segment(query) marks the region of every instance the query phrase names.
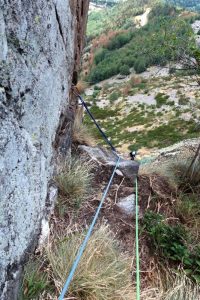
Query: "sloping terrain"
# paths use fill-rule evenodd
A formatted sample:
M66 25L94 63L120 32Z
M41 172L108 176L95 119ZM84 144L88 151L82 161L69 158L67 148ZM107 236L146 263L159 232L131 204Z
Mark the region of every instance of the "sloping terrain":
M199 41L199 33L198 26L200 17L198 14L155 2L151 3L147 1L135 1L130 9L130 1L126 1L123 5L114 7L106 12L101 12L100 18L101 22L103 17L109 19L109 22L103 22L102 31L106 31L106 34L98 32L98 36L89 42L90 47L86 49L83 64L83 78L92 86L85 90L86 101L90 104L93 113L120 151L125 152L133 149L140 150L141 155L148 149L155 149L169 145L187 138L199 137L200 131L200 106L198 49L195 41ZM115 31L110 31L112 19ZM89 17L88 30L92 29ZM86 116L85 122L91 124ZM196 62L191 57L196 55ZM118 23L114 20L123 20ZM126 18L118 17L122 15ZM126 20L127 24L122 23Z

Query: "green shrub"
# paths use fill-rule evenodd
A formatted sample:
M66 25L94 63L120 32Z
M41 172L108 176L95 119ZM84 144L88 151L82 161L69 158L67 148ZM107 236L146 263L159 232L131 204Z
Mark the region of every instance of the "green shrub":
M103 120L109 118L107 117L111 117L116 116L117 112L116 110L106 109L99 108L98 106L93 105L93 106L90 111L91 111L94 116L96 119L100 119ZM114 94L114 99L118 99L119 94L117 93L118 94Z
M99 91L103 88L100 86L99 86L95 85L94 88L95 91Z
M183 261L188 259L189 255L187 247L185 243L186 232L182 226L178 225L171 226L166 223L162 215L154 213L148 210L145 214L143 222L145 230L147 231L150 237L156 252L161 258L171 260L179 263Z
M100 90L98 89L99 90L95 89L94 88L93 95L92 94L93 98L95 98L100 94Z
M119 91L115 91L113 92L109 95L109 99L110 101L114 101L118 99L121 95L121 92Z
M199 198L198 194L182 194L184 195L180 195L178 200L176 203L176 208L175 206L176 212L176 213L181 220L189 227L192 229L190 230L198 230L199 233L200 227L200 213ZM199 234L196 234L195 237L200 236Z
M110 42L106 47L106 45L95 53L95 64L92 68L88 76L87 81L94 83L107 79L119 73L122 66L126 64L129 68L134 67L137 73L144 72L149 66L156 65L165 65L169 61L175 61L182 55L194 56L191 49L195 46L195 40L191 39L192 29L188 21L178 17L178 11L170 6L155 5L150 14L150 18L147 25L137 30L121 33L112 38ZM120 30L123 22L128 23L126 19L119 22L119 14L115 22L120 26ZM127 14L135 4L128 1L129 3ZM133 14L129 14L130 23L132 23ZM117 8L120 10L126 3ZM111 24L110 20L105 24ZM191 43L185 43L188 39ZM106 12L105 20L108 17ZM173 28L173 32L172 34L171 28ZM124 10L122 12L124 16ZM114 16L110 16L111 19Z
M106 49L100 48L95 54L95 56L94 61L96 65L100 63L100 62L104 60L109 53L110 52Z
M172 106L176 105L174 104L176 103L172 100L173 101L167 101L167 105Z
M158 109L159 108L163 105L167 105L168 104L167 101L169 97L169 96L162 93L158 93L155 97L157 105Z
M145 71L146 71L147 68L144 60L142 59L137 59L134 64L134 68L137 74L139 74Z
M123 65L125 66L121 66L120 69L120 74L122 75L126 75L126 76L130 74L129 66L127 65Z
M189 101L189 100L185 95L181 95L178 101L179 105L188 105Z
M133 33L131 32L124 32L126 33L122 33L117 35L113 38L112 38L107 47L110 50L118 49L125 45L126 44L132 39Z
M154 251L163 261L168 262L175 263L183 266L185 274L193 280L198 283L200 283L200 245L196 246L192 251L186 244L188 237L185 230L183 226L179 224L177 225L171 225L167 223L162 215L150 211L146 211L143 221L144 229L148 234L151 241L151 248L153 247L152 251Z

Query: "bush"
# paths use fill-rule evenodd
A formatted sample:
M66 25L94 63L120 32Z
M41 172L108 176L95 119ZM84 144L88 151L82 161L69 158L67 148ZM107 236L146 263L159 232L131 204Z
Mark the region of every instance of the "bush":
M95 56L94 61L96 65L100 63L100 62L104 60L109 53L110 52L106 49L101 48L96 52Z
M153 245L155 253L159 256L166 262L170 262L178 264L183 266L185 274L193 280L198 283L200 283L200 245L196 246L192 251L186 244L188 237L185 230L183 226L179 224L177 225L171 225L167 223L164 219L162 215L150 211L146 211L143 222L145 229L149 236L151 240L151 248Z
M198 195L193 194L187 195L188 194L184 195L184 194L180 196L179 195L179 199L176 204L176 213L181 220L189 227L190 227L192 231L194 230L199 232L200 228L200 217L199 219L200 213L199 199ZM198 234L194 235L196 236L196 237L200 235Z
M103 88L102 87L95 85L94 88L95 91L99 91Z
M129 66L127 65L123 65L125 66L121 66L120 69L120 74L122 75L126 75L126 76L130 74Z
M122 47L129 42L132 38L132 32L124 32L126 33L122 33L117 35L113 38L112 38L107 47L110 50L118 49Z
M91 171L92 165L87 162L77 158L73 158L69 161L67 161L65 169L61 174L57 176L56 181L58 185L60 198L60 205L63 205L62 206L67 203L69 205L75 206L79 206L81 202L85 201L91 191L91 186L92 176Z
M131 265L131 260L126 255L121 253L108 227L102 225L92 236L85 250L77 270L69 287L68 296L70 299L85 300L91 300L96 299L100 300L127 299L127 300L132 299L134 291L133 290L130 271ZM70 236L63 236L49 244L46 251L47 255L48 269L51 274L51 277L57 290L61 290L70 271L80 245L85 237L85 232L80 233L76 232Z
M188 259L189 255L187 247L184 242L185 241L186 233L183 227L179 225L169 226L164 220L163 216L159 214L154 213L148 210L145 214L143 222L144 222L144 227L148 233L150 237L157 254L162 258L166 260L166 259L174 261L179 263L183 261Z
M118 99L121 95L121 92L117 91L112 92L109 96L109 99L110 101L114 101Z
M178 104L181 105L188 105L189 101L189 97L188 99L185 95L181 95L178 101Z
M169 96L162 93L158 93L155 97L157 105L158 108L162 106L163 105L167 105L167 101L169 97Z
M146 71L147 68L146 67L145 61L141 59L137 59L134 64L134 68L137 74L139 74L145 71Z
M101 49L96 52L95 57L95 64L92 68L88 77L88 81L94 83L107 79L119 73L122 66L125 65L130 68L134 67L137 73L143 73L149 66L156 65L165 65L169 61L176 61L181 55L195 56L191 49L195 46L195 41L191 39L192 30L190 24L182 18L174 17L177 13L175 9L170 6L159 5L155 5L155 11L153 7L151 14L151 17L147 25L132 32L131 31L116 35L107 46L103 46L108 49ZM170 28L173 28L173 35L172 33ZM190 40L189 44L184 42ZM185 49L180 54L181 49Z

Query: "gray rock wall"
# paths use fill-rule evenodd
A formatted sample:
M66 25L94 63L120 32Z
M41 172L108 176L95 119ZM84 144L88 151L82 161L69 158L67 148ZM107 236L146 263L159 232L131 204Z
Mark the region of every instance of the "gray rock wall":
M0 0L0 300L16 299L18 279L22 265L27 253L31 251L37 242L41 221L47 213L48 200L47 196L49 184L55 169L55 160L59 153L66 154L70 149L70 125L73 118L73 110L70 106L70 91L73 73L79 63L88 6L88 0L77 0L73 1L65 0Z

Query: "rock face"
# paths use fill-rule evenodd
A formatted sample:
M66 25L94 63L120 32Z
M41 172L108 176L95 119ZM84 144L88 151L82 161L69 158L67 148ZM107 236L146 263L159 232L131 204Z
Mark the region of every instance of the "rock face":
M49 0L45 1L41 0L28 1L24 0L0 0L0 7L0 271L0 300L17 299L18 282L21 266L27 253L32 250L40 232L40 226L49 209L52 196L47 197L51 178L55 169L55 159L58 155L65 155L70 149L71 140L70 135L71 122L73 118L73 109L70 105L70 91L72 80L76 80L86 21L89 0Z

